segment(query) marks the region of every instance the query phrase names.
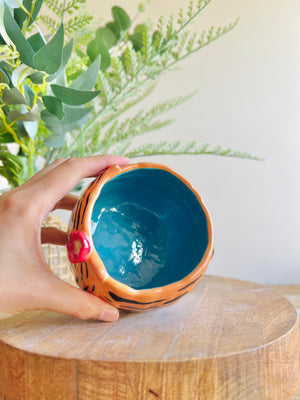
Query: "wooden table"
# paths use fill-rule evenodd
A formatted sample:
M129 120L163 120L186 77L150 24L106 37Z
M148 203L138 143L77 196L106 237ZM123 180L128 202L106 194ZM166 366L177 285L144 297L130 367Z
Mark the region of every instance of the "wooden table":
M300 284L298 285L272 285L273 288L278 292L287 298L294 306L298 313L299 319L299 327L300 325ZM300 385L295 395L290 399L293 400L300 400Z
M300 379L300 347L297 311L278 291L290 296L299 296L290 292L286 293L283 287L270 288L247 282L217 277L205 276L192 292L170 307L144 313L122 313L120 320L113 324L90 321L80 321L70 317L50 312L33 312L23 313L0 322L0 400L98 400L156 400L288 400L294 394ZM293 400L300 398L295 393Z

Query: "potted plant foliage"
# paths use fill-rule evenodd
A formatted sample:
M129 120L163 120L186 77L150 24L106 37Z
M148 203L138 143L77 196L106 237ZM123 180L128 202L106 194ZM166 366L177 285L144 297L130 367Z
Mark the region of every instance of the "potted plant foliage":
M209 4L210 0L191 1L187 10L180 9L176 17L160 18L156 26L151 27L149 23L138 23L133 21L123 8L113 6L111 20L98 26L95 20L86 12L82 13L83 0L2 0L0 7L0 52L0 172L12 188L23 183L41 167L60 157L83 156L102 153L123 154L130 157L159 154L212 154L249 157L248 155L190 142L186 143L159 141L136 147L134 138L148 132L154 132L172 121L161 116L166 112L186 100L190 96L182 96L159 103L148 109L143 108L142 102L151 93L159 77L179 63L234 28L237 20L227 26L198 33L189 33L189 26ZM141 109L133 114L129 110L141 102ZM45 7L53 13L45 12ZM145 7L141 4L140 11Z

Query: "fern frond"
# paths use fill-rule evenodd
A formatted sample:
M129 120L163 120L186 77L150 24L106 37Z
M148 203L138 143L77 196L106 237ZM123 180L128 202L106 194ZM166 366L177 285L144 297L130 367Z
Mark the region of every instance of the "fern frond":
M129 141L124 141L116 146L114 150L113 148L110 152L112 154L118 155L119 154L126 154L126 151L129 149L130 145L130 141L128 140Z
M151 57L152 53L152 40L149 29L147 28L146 27L142 34L142 47L141 52L143 56L142 61L147 65Z
M65 0L44 0L45 6L54 13L55 17L46 15L41 15L41 20L48 30L52 33L56 32L58 27L64 20L65 13L69 15L69 16L74 15L73 17L68 19L64 24L65 32L66 36L69 36L81 30L91 23L93 17L88 14L82 10L87 0L69 0L68 2Z
M167 119L162 121L158 121L157 118L161 115L181 104L185 101L189 99L194 93L187 96L179 97L172 99L159 103L150 109L149 111L139 110L134 116L127 119L121 124L116 132L115 140L123 140L128 138L132 138L150 131L154 131L159 129L171 123L174 119Z
M178 15L177 23L181 26L183 26L184 22L185 24L184 12L183 8L180 8Z
M62 11L63 7L59 0L44 0L44 3L48 9L49 9L55 14L59 17L61 16Z
M198 46L202 46L205 40L206 32L206 30L203 30L200 35L199 40L198 38L197 44ZM221 31L218 31L219 35Z
M68 20L65 24L65 33L66 35L70 35L81 30L82 29L90 23L93 17L87 14L81 14L83 15L76 16Z
M194 96L195 92L185 96L181 96L161 102L152 107L145 115L145 118L149 119L150 118L152 119L172 109L181 104L189 99L193 96Z
M85 4L85 0L70 0L63 8L63 10L65 13L72 14L74 13L74 10L79 10L82 4Z
M171 119L161 120L156 120L160 115L179 105L190 98L194 93L172 99L159 103L147 111L139 110L135 115L120 122L116 122L117 118L122 114L151 94L155 86L156 85L152 85L146 88L143 92L139 93L136 97L126 102L118 109L113 107L105 117L95 111L95 117L93 122L86 125L85 129L87 142L89 137L93 136L97 136L96 144L92 142L89 150L93 153L101 144L101 141L104 141L107 150L117 142L143 134L151 131L155 131L174 121ZM113 122L113 126L110 125L105 131L103 128ZM103 135L99 135L101 131Z
M178 41L178 45L175 51L173 51L172 56L177 60L179 59L182 53L184 48L185 48L186 43L189 33L190 32L183 32L180 37Z
M117 56L115 56L111 58L111 78L118 90L121 90L125 85L127 81L126 77L126 73L123 64Z
M43 24L51 34L53 34L58 31L59 26L59 22L55 21L52 17L45 15L41 15L39 18Z
M191 0L189 4L188 9L187 15L189 18L193 18L192 17L194 13L194 4L193 0Z
M186 48L186 51L189 53L191 53L194 48L194 46L196 39L197 35L198 34L194 33L193 34L188 41Z
M154 39L153 42L153 46L157 48L160 48L164 40L164 37L162 33L163 32L156 30L153 39Z
M85 0L71 0L67 2L62 0L44 0L44 3L48 9L49 9L54 13L61 19L62 19L64 14L67 13L70 15L72 14L80 8L82 4L85 4Z
M173 55L174 61L168 64L165 68L170 68L180 61L197 52L203 47L208 45L228 32L236 26L239 20L239 18L227 26L217 28L211 27L208 32L205 30L202 31L198 39L196 34L194 33L188 41L184 50L182 50L180 55L178 55L178 52L174 52ZM196 47L195 45L196 42Z
M131 41L127 46L124 53L125 61L126 72L133 77L136 77L138 69L138 66L137 55L135 51L132 46Z
M147 144L129 150L125 155L130 158L143 156L162 155L208 155L223 156L237 158L241 158L253 160L260 160L260 159L247 153L240 152L229 149L222 149L220 146L210 149L207 143L201 146L197 146L195 141L184 145L182 145L177 141L172 142L162 141L155 144Z
M163 32L164 30L164 19L162 15L161 17L159 17L157 24L157 29L159 32Z
M167 25L166 35L166 39L169 41L172 37L173 38L175 32L174 25L174 19L173 15L170 15Z
M106 77L104 72L100 70L99 73L99 88L102 92L100 93L100 97L102 101L103 105L105 105L109 104L111 99L113 96L113 90L114 90L108 79Z
M131 95L131 99L123 102L121 106L116 108L114 107L109 113L108 111L106 116L102 117L101 122L101 127L103 127L107 125L112 121L117 118L122 114L140 102L151 94L155 86L156 85L151 85L141 92L137 92L139 93L135 95L133 94ZM100 121L99 120L98 127L100 123Z
M105 147L106 146L108 142L109 143L112 137L116 134L118 130L118 126L119 124L118 120L115 120L107 130L102 140L101 141L101 145L102 143Z
M181 32L185 31L188 26L194 21L210 2L212 0L199 0L197 6L197 8L198 9L194 10L194 5L193 1L190 2L187 14L188 18L183 24L178 24L180 25L179 29L175 30L174 28L172 35L170 36L169 37L167 33L167 38L168 40L172 39L180 34L181 34Z
M119 125L115 122L107 131L104 138L106 138L100 142L104 144L108 147L105 148L110 152L114 149L116 144L121 143L124 141L132 140L135 137L149 132L153 132L162 128L168 125L174 121L173 119L168 119L160 121L149 122L145 122L143 118L142 112L140 115L136 115L134 119L129 118L124 121Z

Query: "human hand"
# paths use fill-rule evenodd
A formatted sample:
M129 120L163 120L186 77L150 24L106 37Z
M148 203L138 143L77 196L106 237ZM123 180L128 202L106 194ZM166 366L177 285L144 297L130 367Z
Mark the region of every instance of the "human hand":
M52 210L59 208L71 210L75 206L76 198L68 193L82 178L95 176L108 167L114 164L125 165L129 162L126 157L112 156L96 156L86 158L58 160L39 172L24 184L0 196L0 312L11 314L29 310L50 310L70 315L82 319L97 319L105 321L114 321L118 319L119 313L117 309L95 296L64 282L53 274L46 263L42 252L41 243L66 244L67 234L53 228L41 228L43 221Z

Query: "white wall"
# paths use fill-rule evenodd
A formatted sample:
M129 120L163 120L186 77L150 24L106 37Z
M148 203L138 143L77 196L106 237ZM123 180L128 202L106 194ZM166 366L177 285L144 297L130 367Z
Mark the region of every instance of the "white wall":
M226 0L213 0L192 28L196 30L226 24L239 16L241 21L234 30L206 48L183 64L180 71L172 72L161 80L153 98L153 103L160 99L185 94L197 89L198 93L194 97L171 114L177 117L176 122L160 131L159 138L190 140L196 139L200 142L245 151L263 158L262 162L207 156L197 156L155 157L150 160L164 163L175 169L190 181L206 201L214 222L216 252L208 273L265 283L300 283L300 175L299 86L300 59L299 54L299 2L295 0ZM110 7L116 4L124 7L131 15L135 14L138 1L109 1L87 0L89 9L106 20L110 17ZM187 6L187 0L153 0L147 7L148 13L156 18ZM159 136L149 135L144 140L156 140Z

